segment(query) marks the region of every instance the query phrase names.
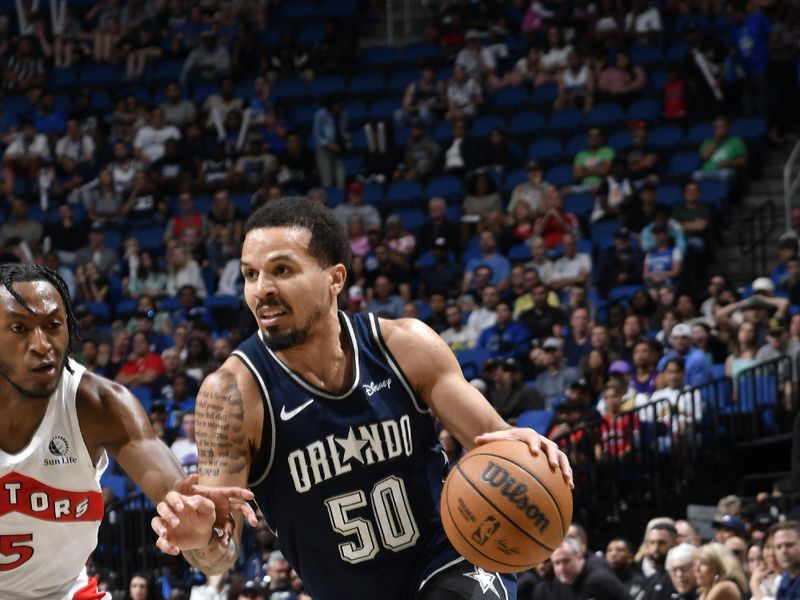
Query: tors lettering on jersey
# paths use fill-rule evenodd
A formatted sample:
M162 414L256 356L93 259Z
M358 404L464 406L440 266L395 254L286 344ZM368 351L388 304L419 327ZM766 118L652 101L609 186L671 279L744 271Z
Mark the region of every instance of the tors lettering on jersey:
M298 414L315 401L312 397L304 403L289 411L287 411L285 405L281 408L280 417L282 421L288 421Z
M96 491L86 491L82 492L63 490L49 486L35 479L12 471L0 479L0 517L15 512L41 520L61 522L92 522L102 520L104 508L102 494Z
M351 471L355 460L365 467L403 456L411 456L413 449L410 416L404 415L399 420L391 419L350 428L346 435L340 436L331 435L313 442L304 447L296 449L288 454L288 467L297 493L305 493L315 485Z

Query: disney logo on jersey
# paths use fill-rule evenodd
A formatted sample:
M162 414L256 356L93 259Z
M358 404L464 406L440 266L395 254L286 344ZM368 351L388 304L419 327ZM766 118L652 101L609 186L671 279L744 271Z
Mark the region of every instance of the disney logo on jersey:
M102 494L97 491L73 491L54 488L34 479L13 471L0 478L0 517L14 512L47 521L76 521L89 522L102 520L103 515L103 503Z
M391 389L392 379L388 377L387 379L378 383L371 382L367 384L362 385L362 387L367 396L370 397L380 390L385 388L387 389Z
M294 450L287 457L290 474L297 492L302 493L309 491L313 486L351 471L355 463L367 466L380 463L402 456L411 456L413 449L410 416L404 415L399 420L389 419L379 422L349 428L346 435L340 436L331 435Z
M75 464L78 462L77 458L69 455L70 447L68 440L64 437L60 435L54 435L51 439L48 445L48 449L51 454L57 458L52 459L46 458L42 461L45 466L53 466L71 464Z

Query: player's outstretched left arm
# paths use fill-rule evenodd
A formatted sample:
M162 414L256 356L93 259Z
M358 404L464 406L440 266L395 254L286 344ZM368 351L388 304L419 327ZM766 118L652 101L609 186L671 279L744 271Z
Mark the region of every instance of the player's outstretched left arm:
M418 395L466 449L495 440L510 439L525 441L534 455L544 451L552 468L560 467L566 481L573 486L572 473L567 456L550 440L529 428L514 428L504 421L489 403L486 398L465 380L460 367L452 351L436 333L420 321L413 319L401 319L396 321L380 320L380 327L387 345Z
M252 499L252 492L239 488L215 488L197 485L197 476L186 477L177 458L163 442L157 438L140 402L125 387L87 372L82 378L79 386L77 407L79 420L87 445L94 461L98 460L103 447L111 454L127 474L158 508L160 525L171 532L171 538L189 544L188 539L202 531L206 543L214 526L225 535L226 525L232 513L241 513L255 522L255 517L246 501ZM169 550L163 544L159 543L161 550Z

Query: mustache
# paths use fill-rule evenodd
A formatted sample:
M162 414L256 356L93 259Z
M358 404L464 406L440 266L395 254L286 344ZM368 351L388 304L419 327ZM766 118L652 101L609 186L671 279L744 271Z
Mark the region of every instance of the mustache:
M278 299L272 298L274 299L258 300L255 308L257 312L263 308L283 308L289 310L290 308L289 306Z

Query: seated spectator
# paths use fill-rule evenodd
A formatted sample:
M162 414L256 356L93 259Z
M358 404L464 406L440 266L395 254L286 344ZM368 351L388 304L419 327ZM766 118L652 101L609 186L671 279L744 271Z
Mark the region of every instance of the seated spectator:
M712 331L708 324L700 320L696 320L692 325L692 338L694 346L705 354L711 364L723 364L728 356L728 346L719 339Z
M124 196L130 193L135 173L142 168L138 160L132 157L130 150L127 144L118 141L113 148L113 159L109 166L116 191Z
M406 231L400 218L397 214L391 214L385 221L385 242L391 252L397 253L409 259L416 253L416 239L413 233Z
M525 265L536 270L542 282L548 285L552 279L553 267L553 263L548 257L548 250L542 237L535 234L531 239L531 250L532 260ZM534 223L534 230L536 227L536 223Z
M608 568L590 569L588 563L577 542L571 537L567 537L556 549L552 556L552 562L556 578L563 588L555 587L552 597L557 598L567 597L588 598L624 598L628 597L628 591L614 576Z
M795 305L800 304L800 258L796 257L792 257L787 262L787 274L780 279L780 287L788 298L790 304Z
M372 242L372 253L366 258L366 284L369 289L373 286L377 277L381 275L388 277L391 282L397 286L397 290L404 301L410 301L411 297L410 276L408 261L404 255L393 251L379 238ZM367 234L379 233L371 230Z
M205 30L201 35L201 43L189 53L183 66L180 77L181 86L185 88L188 81L199 79L209 81L213 81L228 75L231 70L231 57L228 48L223 44L219 43L216 34L211 30Z
M492 357L504 359L509 358L523 360L527 353L529 348L530 334L525 327L512 319L512 307L507 301L499 301L495 309L496 319L494 326L483 329L478 338L477 347L486 349Z
M301 191L307 190L311 184L311 179L314 174L316 166L314 157L297 131L289 131L286 137L286 149L278 157L278 171L276 177L277 183L288 189L297 189ZM260 178L257 171L254 175L254 179Z
M658 179L659 153L648 143L648 133L646 124L638 123L631 127L632 143L630 148L623 155L627 168L627 173L636 190L640 190L646 181L657 185Z
M533 286L531 293L533 300L533 307L522 312L517 319L530 333L533 338L542 340L549 337L560 337L562 326L566 325L566 318L562 311L550 305L548 301L548 287L542 282Z
M742 600L749 589L741 564L733 554L724 545L717 543L710 543L700 547L697 551L694 560L694 568L698 589L701 598L723 598L733 600ZM777 597L781 598L780 591Z
M467 326L472 329L476 340L478 340L483 331L494 326L497 322L497 307L500 301L498 289L492 285L488 285L483 290L481 296L481 306L471 311L467 320Z
M469 77L467 70L461 65L456 64L454 68L453 77L446 89L447 105L447 109L446 118L451 120L458 119L471 118L475 116L483 100L481 86L475 79Z
M181 140L181 135L180 131L176 126L167 124L165 120L163 111L159 108L155 108L150 115L149 124L142 127L138 130L133 141L133 146L135 150L137 159L146 164L154 163L163 156L165 149L165 144L168 139L172 139Z
M668 598L675 591L672 585L670 575L666 570L665 565L666 557L670 549L676 545L677 534L672 519L655 523L647 528L643 541L644 553L641 563L641 569L646 578L645 584L643 588L643 598Z
M683 255L681 251L673 242L664 225L657 224L652 227L652 233L655 238L656 245L645 254L642 279L647 287L654 290L665 284L673 284L681 276L683 264Z
M567 364L572 367L577 367L584 356L588 354L591 348L591 344L589 332L590 318L588 310L581 307L574 309L570 317L569 326L569 333L565 338L563 351Z
M412 121L410 133L405 145L404 156L404 171L399 174L404 178L410 180L427 180L432 176L436 167L440 150L439 145L429 137L421 120Z
M800 355L800 343L791 340L784 320L779 318L772 318L767 322L766 337L767 343L760 347L755 357L756 364L763 363L785 357L791 358L791 363L782 362L778 365L777 370L779 381L782 385L789 382L792 377L793 367ZM787 401L790 401L791 397L789 386L787 384Z
M786 275L788 271L788 261L792 258L798 257L798 238L796 232L792 231L781 235L778 242L778 263L771 272L770 277L774 284L779 285Z
M624 411L622 402L624 390L617 381L611 380L605 384L602 391L605 413L602 418L600 443L596 447L596 457L598 461L602 461L620 464L630 460L635 446L639 444L639 421L637 416L634 412ZM633 556L631 554L630 561L626 566L629 570L632 565ZM640 585L645 581L640 574L637 580Z
M594 191L595 195L595 204L590 219L591 224L599 221L618 218L623 209L630 204L633 198L633 186L627 176L627 169L625 159L618 157L613 160L610 174L598 186Z
M359 216L354 216L349 219L347 229L348 236L351 254L354 256L366 256L371 250L368 237L365 231L363 221Z
M99 273L97 268L94 263L90 261L82 265L78 265L75 271L75 275L77 298L83 302L102 303L108 302L110 298L109 293L109 281L106 277Z
M482 146L482 150L478 156L477 166L487 168L494 173L500 176L504 175L511 166L518 164L519 160L518 154L512 148L507 141L505 132L499 128L494 128L490 131L488 143Z
M576 215L563 211L563 199L559 190L554 187L549 187L545 194L546 206L544 213L535 223L534 234L543 238L544 244L548 250L552 250L562 243L563 235L568 232L578 235L581 231Z
M112 249L105 245L105 226L101 223L95 222L90 226L88 245L81 248L75 255L75 264L76 266L85 264L92 261L101 275L108 277L114 272L119 269L119 259L117 253Z
M532 86L538 86L551 80L551 76L546 70L541 67L541 52L539 48L531 46L526 55L518 59L513 69L506 73L503 79L503 85L515 87L528 83Z
M374 287L374 297L367 304L367 310L385 318L396 319L402 317L403 305L403 300L399 295L392 293L393 285L389 278L380 274L375 280Z
M517 319L521 313L533 307L534 303L532 291L536 286L542 282L538 271L529 263L523 267L522 276L522 293L515 298L514 305L514 318ZM550 306L559 307L559 299L557 294L550 290L547 294L547 302Z
M606 562L617 579L628 591L631 598L636 598L645 581L644 577L635 566L634 561L634 554L630 544L625 538L617 537L610 540L606 548L605 555Z
M563 33L561 28L557 26L550 26L547 30L547 42L540 60L540 66L544 73L551 79L556 79L559 72L567 67L568 59L569 55L573 52L573 46L565 42Z
M482 46L481 42L482 34L476 30L468 30L465 36L465 47L459 51L456 57L455 66L463 68L469 78L473 79L480 83L488 83L489 79L493 77L497 67L496 61L490 49Z
M491 270L491 278L490 283L502 291L508 286L508 279L510 275L511 267L509 260L504 256L498 253L497 248L497 243L494 234L489 231L484 231L480 233L479 243L481 255L478 257L470 259L465 266L462 284L462 292L465 293L471 289L474 273L477 267L487 265Z
M194 122L196 115L196 109L194 103L190 100L181 97L181 90L177 83L169 82L165 89L165 101L159 107L163 114L166 123L180 128Z
M120 215L133 225L148 225L156 223L161 223L165 220L169 210L167 205L164 201L161 193L152 180L146 176L144 171L138 170L135 175L130 193L123 203L120 209Z
M601 395L604 388L609 379L609 370L611 362L608 351L596 348L591 348L589 352L582 358L579 365L581 378L586 384L589 396L593 402Z
M579 152L574 158L573 176L574 180L580 183L581 187L592 189L599 185L610 172L612 162L615 156L615 152L612 148L603 145L603 134L599 128L590 128L587 134L588 148Z
M614 242L612 246L603 250L594 273L595 277L595 285L605 292L617 286L635 284L641 282L643 263L643 256L640 250L631 243L630 231L624 227L617 230L614 234Z
M81 184L88 174L94 164L96 147L93 138L82 131L78 120L74 118L69 118L66 124L66 132L57 142L55 148L55 155L60 174L69 177L78 177Z
M167 295L167 275L160 268L154 254L150 251L143 251L130 257L128 262L129 266L129 275L122 280L123 296L128 297L137 297L141 295L146 295L157 298Z
M687 83L682 75L678 66L673 64L668 66L667 73L667 80L664 84L664 98L663 102L664 106L664 118L668 121L676 121L681 123L685 120L688 113L688 92Z
M51 160L51 152L47 138L44 134L37 131L33 121L24 116L20 121L20 131L14 134L3 155L3 160L6 168L4 190L7 195L11 195L14 190L14 177L23 177L30 181L37 181L40 170L44 163Z
M673 350L662 357L658 364L658 371L663 373L668 362L675 358L680 359L686 375L686 384L692 386L700 385L712 380L711 368L707 356L700 350L692 346L691 327L683 322L673 326L670 337Z
M513 188L510 201L507 207L507 212L512 215L516 206L520 202L524 202L530 206L533 215L536 219L544 212L545 202L545 193L550 186L544 179L544 170L541 164L537 160L532 160L527 163L526 168L528 179L525 183L518 184Z
M632 10L626 14L625 27L626 33L640 43L651 43L659 41L661 33L663 29L662 25L661 16L658 8L650 5L649 0L634 0Z
M464 214L478 216L494 233L499 233L502 227L502 213L503 207L501 197L491 179L485 171L479 171L474 175L470 192L464 199L463 206Z
M633 360L634 372L631 381L631 386L637 395L641 394L648 397L655 391L658 372L657 366L661 352L659 344L653 340L642 340L635 345L633 353Z
M431 329L440 334L449 327L446 314L447 298L445 294L440 292L429 294L427 303L430 310L430 315L424 321Z
M689 182L684 187L683 194L684 204L676 208L673 213L673 217L680 225L685 234L687 258L696 259L701 263L707 256L707 246L709 242L709 227L712 217L712 209L706 204L700 203L700 189L696 182Z
M186 411L181 418L181 430L183 434L176 439L169 448L180 462L185 471L189 473L196 471L198 456L198 449L195 434L195 416L194 411Z
M432 253L435 262L431 266L420 268L419 272L420 294L444 293L448 298L454 298L460 293L463 271L461 263L450 259L445 238L439 237L436 241Z
M172 247L169 253L167 264L167 284L166 289L168 295L176 295L181 287L190 286L195 290L200 298L205 298L208 292L206 288L205 281L202 275L200 267L194 259L192 259L188 249L184 246L179 244Z
M672 585L680 598L693 598L697 597L697 582L694 567L694 560L697 550L697 546L687 543L682 543L669 550L666 560L665 567L670 576Z
M514 244L524 243L528 241L533 235L535 221L537 217L527 202L521 201L516 204L513 211L508 216L506 222L506 228L508 237L510 237Z
M446 317L449 327L439 334L445 342L454 351L465 349L474 348L477 342L478 337L473 329L466 326L463 320L463 312L457 303L450 303L446 309Z
M420 78L416 81L409 83L406 87L401 107L394 114L395 127L407 126L415 119L419 119L426 127L430 127L438 121L440 114L444 112L445 104L445 88L442 82L437 81L436 71L432 63L427 63L422 66Z
M633 99L645 87L647 79L644 70L639 66L632 66L628 54L621 51L616 56L615 65L608 67L601 72L598 82L598 88L601 94L611 99L626 103Z
M622 221L624 225L630 229L633 233L639 234L653 219L656 206L656 187L654 183L647 181L639 188L638 199L633 201L624 209Z
M727 331L731 336L735 335L738 325L743 321L750 321L757 326L759 342L763 342L764 327L770 316L781 319L786 319L790 305L788 299L773 297L774 285L770 279L765 277L760 277L752 282L751 287L754 296L741 300L735 300L739 297L732 291L724 291L720 295L720 304L714 313L718 328Z
M151 351L149 339L144 332L138 332L132 335L132 352L116 374L115 378L116 382L127 387L148 387L153 385L164 372L164 366L159 354Z
M347 112L344 108L341 98L335 96L327 99L324 105L314 114L312 137L316 155L317 171L321 182L324 187L334 186L343 190L345 186L345 169L343 157L349 138Z
M630 364L633 362L633 355L634 349L637 343L644 338L645 332L643 328L641 319L636 314L628 314L623 321L622 330L622 336L618 341L617 347L620 352L621 359Z
M592 268L592 263L590 254L577 251L577 241L574 235L568 232L563 235L562 240L564 255L555 261L551 278L551 286L557 290L569 289L570 286L587 284Z
M346 202L338 205L334 209L334 213L344 227L346 228L351 218L356 217L360 217L367 229L377 226L381 227L381 220L379 212L374 206L363 203L364 185L358 181L353 181L348 185Z
M200 335L193 333L189 338L186 345L187 350L184 362L185 372L190 378L194 380L195 384L199 385L211 371L212 361L211 349L206 339ZM193 332L198 330L196 315L190 315L190 320Z
M509 423L515 423L518 416L523 412L530 410L540 410L545 406L540 394L536 389L526 384L522 379L522 371L519 363L513 358L507 358L501 363L499 380L489 396L489 401L501 417Z
M99 173L97 178L84 185L78 192L87 211L87 217L90 222L99 222L107 224L117 224L121 219L120 213L123 202L122 196L114 186L112 172L107 169L103 169Z
M537 377L535 381L535 387L544 398L545 408L552 410L554 402L557 398L563 395L566 388L578 379L578 373L575 368L566 365L562 354L563 342L560 338L548 337L542 345L543 353L543 365L544 369Z
M736 181L738 171L743 171L748 161L748 152L745 143L738 137L729 135L729 120L725 117L718 117L714 122L713 136L701 144L699 152L703 162L702 168L694 173L693 178L698 181L705 179L721 179L730 185Z
M558 75L558 95L553 106L556 110L568 107L580 107L587 114L594 105L595 83L595 78L585 58L580 55L575 51L571 51L567 59L567 65Z
M432 251L436 244L437 240L441 239L445 240L446 248L453 252L457 252L459 248L458 242L460 231L458 225L446 219L446 211L447 205L445 199L438 197L433 197L428 202L428 216L418 235L418 247L420 252Z
M33 36L21 35L16 43L15 52L12 52L5 62L3 70L3 79L2 88L6 93L15 94L29 94L34 95L36 90L41 90L46 82L46 68L44 60L38 51Z

